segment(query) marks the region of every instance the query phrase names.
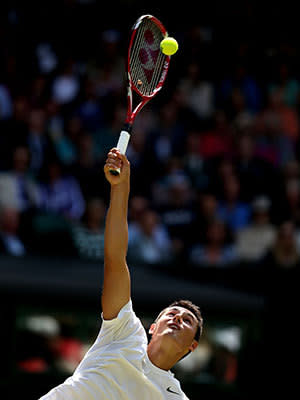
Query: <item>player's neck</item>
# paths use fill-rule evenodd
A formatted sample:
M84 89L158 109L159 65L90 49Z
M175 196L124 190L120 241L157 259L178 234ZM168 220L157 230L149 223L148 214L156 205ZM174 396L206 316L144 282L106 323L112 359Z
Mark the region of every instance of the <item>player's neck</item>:
M174 350L174 346L169 346L161 341L156 340L152 339L148 345L147 349L147 353L150 360L155 366L161 369L166 370L170 370L181 358L184 355L175 351Z

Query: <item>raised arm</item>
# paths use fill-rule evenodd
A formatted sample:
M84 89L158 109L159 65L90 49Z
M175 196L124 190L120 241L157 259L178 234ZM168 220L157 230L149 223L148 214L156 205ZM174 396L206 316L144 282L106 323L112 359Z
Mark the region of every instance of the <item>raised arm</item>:
M126 157L120 153L117 149L113 149L109 152L104 169L105 175L111 186L110 203L106 219L105 232L104 274L104 279L102 295L102 310L104 319L109 320L115 318L118 314L120 310L130 299L130 276L126 261L126 257L128 244L128 225L127 221L128 203L130 184L130 165ZM111 168L116 169L117 167L121 169L120 175L116 176L108 172Z

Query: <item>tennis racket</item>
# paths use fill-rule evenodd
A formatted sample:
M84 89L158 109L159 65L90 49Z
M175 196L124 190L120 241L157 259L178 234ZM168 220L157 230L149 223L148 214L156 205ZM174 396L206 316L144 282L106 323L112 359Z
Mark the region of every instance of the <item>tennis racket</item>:
M117 146L121 153L125 154L129 142L133 124L136 117L141 110L161 89L165 81L169 67L170 57L162 53L160 49L160 43L168 34L164 26L158 19L151 15L142 15L135 23L132 29L129 45L127 61L127 115L124 127L120 134ZM110 169L110 173L114 175L119 175L121 169ZM135 93L137 98L135 109L133 103L133 93Z

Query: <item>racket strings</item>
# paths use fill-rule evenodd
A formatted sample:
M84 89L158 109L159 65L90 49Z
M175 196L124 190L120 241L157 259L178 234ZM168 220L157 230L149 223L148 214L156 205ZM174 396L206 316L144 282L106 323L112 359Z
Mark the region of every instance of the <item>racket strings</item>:
M136 35L136 39L131 53L132 65L131 69L132 77L134 84L140 86L139 89L141 93L147 95L150 90L147 84L147 78L141 64L140 57L141 51L144 50L145 34L146 30L150 29L151 32L151 27L148 19L144 19L142 23L137 31ZM139 85L140 81L143 83Z
M164 37L158 26L150 19L144 19L138 27L132 48L130 52L129 63L131 77L135 86L136 86L142 95L151 95L155 90L161 78L163 70L164 62L166 57L160 50L160 42Z
M141 43L142 43L147 26L147 24L145 23L141 25L140 26L136 33L136 37L131 51L130 58L130 66L131 76L135 85L137 84L139 79L141 76L141 72L139 67L142 67L138 64L140 63L138 55L142 47Z

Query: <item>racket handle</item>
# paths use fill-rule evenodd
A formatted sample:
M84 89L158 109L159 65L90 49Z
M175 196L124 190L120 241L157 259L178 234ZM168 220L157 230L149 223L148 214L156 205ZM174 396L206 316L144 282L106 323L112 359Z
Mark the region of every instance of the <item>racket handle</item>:
M130 137L130 135L127 131L123 130L122 130L120 134L118 142L116 148L122 153L120 154L125 154L126 152ZM116 175L116 176L120 174L120 168L116 169L111 169L109 170L112 175Z

